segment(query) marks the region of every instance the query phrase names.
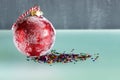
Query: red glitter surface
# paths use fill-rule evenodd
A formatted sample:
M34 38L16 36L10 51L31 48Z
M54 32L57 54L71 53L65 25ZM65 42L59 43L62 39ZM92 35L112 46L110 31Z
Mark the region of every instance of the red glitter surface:
M29 16L27 17L26 17L21 20L16 22L17 23L13 26L14 38L14 42L18 50L28 56L40 56L46 54L52 46L54 42L55 38L55 31L51 23L46 19L42 16L38 17L39 16Z

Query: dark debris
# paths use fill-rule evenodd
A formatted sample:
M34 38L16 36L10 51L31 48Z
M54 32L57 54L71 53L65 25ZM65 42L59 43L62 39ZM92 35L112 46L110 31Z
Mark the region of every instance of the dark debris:
M97 53L95 58L92 57L92 55L85 53L76 54L74 53L65 53L65 51L62 53L60 53L55 50L50 50L52 51L48 54L41 56L37 57L33 57L27 56L27 59L25 60L30 61L31 60L35 62L42 63L47 63L51 65L53 63L66 63L73 62L75 65L75 62L80 61L84 61L89 58L93 59L92 60L92 61L96 61L98 59L99 55L98 53ZM73 49L70 51L72 52L75 50Z

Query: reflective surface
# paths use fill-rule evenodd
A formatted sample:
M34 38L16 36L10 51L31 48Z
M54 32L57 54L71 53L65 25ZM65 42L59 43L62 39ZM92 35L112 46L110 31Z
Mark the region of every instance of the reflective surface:
M18 51L15 47L13 43L12 36L12 31L10 30L0 30L0 80L19 80L23 79L30 80L82 80L108 80L119 80L120 78L119 73L120 75L120 57L119 59L120 53L120 30L57 30L56 42L53 48L60 52L64 52L65 51L69 53L74 47L75 51L75 53L83 52L88 53L94 55L95 53L99 53L100 54L100 58L95 62L94 62L90 59L86 61L82 62L77 62L76 64L72 63L64 64L54 64L51 66L47 64L41 64L30 61L26 61L26 57Z

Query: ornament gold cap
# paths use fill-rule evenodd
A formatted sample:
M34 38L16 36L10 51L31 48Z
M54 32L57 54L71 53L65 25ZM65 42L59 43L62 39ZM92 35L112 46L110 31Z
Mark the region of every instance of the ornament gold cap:
M42 16L43 14L43 12L39 10L32 10L30 13L31 16Z

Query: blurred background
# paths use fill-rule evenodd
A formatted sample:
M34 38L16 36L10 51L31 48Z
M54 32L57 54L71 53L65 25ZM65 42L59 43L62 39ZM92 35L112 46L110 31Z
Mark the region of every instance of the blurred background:
M12 24L15 22L19 15L20 15L30 8L34 5L36 4L40 5L41 9L44 13L44 16L51 21L56 29L120 29L120 0L0 0L0 29L11 29Z

